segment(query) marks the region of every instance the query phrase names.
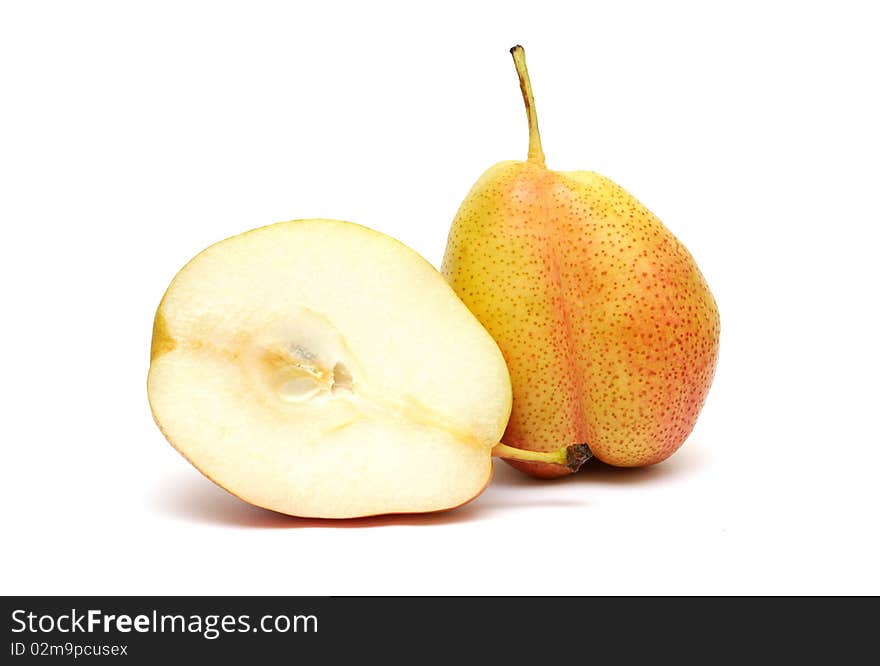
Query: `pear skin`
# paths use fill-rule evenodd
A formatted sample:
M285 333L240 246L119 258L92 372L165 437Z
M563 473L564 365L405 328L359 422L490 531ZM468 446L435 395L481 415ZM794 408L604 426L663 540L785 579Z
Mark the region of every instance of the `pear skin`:
M532 91L521 46L512 48L529 120L530 139L528 161L504 161L490 168L471 189L454 219L441 269L451 286L497 342L509 367L513 389L512 414L502 440L508 448L544 452L583 443L603 462L618 466L642 466L661 462L677 450L691 433L711 385L718 356L720 324L717 305L691 254L646 207L613 181L588 171L558 172L545 168ZM509 459L511 465L539 477L563 476L576 470L577 466Z

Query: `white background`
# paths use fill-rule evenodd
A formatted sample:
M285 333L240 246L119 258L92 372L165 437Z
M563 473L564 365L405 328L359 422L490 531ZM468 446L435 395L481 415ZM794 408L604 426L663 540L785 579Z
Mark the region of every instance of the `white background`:
M0 270L2 274L2 592L126 594L597 593L880 593L877 287L880 160L877 21L866 3L733 3L447 2L428 8L421 3L117 2L4 2L0 11ZM452 513L340 523L293 519L250 507L211 485L166 443L150 418L145 389L152 316L167 283L186 261L213 241L274 221L318 216L352 220L397 237L439 265L450 221L472 182L495 161L526 157L526 123L508 47L525 44L550 168L595 169L621 183L652 209L693 252L716 295L722 316L721 358L716 380L696 430L680 452L655 468L628 471L589 466L577 477L554 483L534 481L499 463L494 483L478 500Z

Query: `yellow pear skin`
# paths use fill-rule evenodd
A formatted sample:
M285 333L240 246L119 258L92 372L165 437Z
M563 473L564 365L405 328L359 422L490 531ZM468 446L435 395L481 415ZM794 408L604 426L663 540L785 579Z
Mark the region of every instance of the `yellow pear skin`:
M691 254L649 210L621 187L601 175L588 171L556 172L545 167L533 97L522 47L512 49L529 121L530 140L528 160L500 162L484 173L465 198L452 225L441 271L462 300L496 340L509 367L513 389L512 414L502 440L509 447L545 453L571 444L585 444L600 461L618 466L642 466L661 462L677 450L691 433L712 382L718 356L720 323L717 305ZM534 476L553 477L571 473L575 467L519 460L507 461Z

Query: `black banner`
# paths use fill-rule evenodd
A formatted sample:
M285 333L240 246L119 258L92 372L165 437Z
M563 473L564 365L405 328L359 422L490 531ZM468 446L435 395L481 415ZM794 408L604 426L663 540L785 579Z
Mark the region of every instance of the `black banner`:
M254 660L290 663L309 658L321 663L366 657L405 663L446 659L468 664L479 657L550 664L563 657L588 661L600 658L622 663L647 659L694 660L706 664L737 657L761 663L769 659L789 660L798 655L840 663L877 658L873 640L878 618L878 599L802 598L499 598L129 597L7 597L1 599L6 642L2 647L2 663L153 663L189 659Z

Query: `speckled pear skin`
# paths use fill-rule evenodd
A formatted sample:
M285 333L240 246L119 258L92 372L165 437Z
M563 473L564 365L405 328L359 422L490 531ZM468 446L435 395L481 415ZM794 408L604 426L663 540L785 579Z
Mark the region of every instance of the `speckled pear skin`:
M570 443L587 443L597 458L615 466L639 466L661 462L679 448L693 428L712 381L718 353L719 317L716 303L692 256L658 219L625 190L608 179L591 172L558 173L529 162L502 162L487 171L468 194L452 225L441 270L453 288L498 343L507 362L513 385L513 410L503 440L507 445L546 452ZM539 476L566 474L560 466L510 461L514 466Z
M527 161L502 162L490 168L468 193L453 222L441 270L458 295L497 341L508 365L513 387L513 411L502 441L509 446L544 452L569 444L586 443L599 460L617 466L643 466L663 461L680 447L693 428L712 382L718 356L720 321L716 303L691 254L655 216L622 187L593 172L555 172L546 168L538 140ZM549 477L570 473L563 466L508 460L512 465L536 476ZM537 137L530 86L526 76L523 92Z

